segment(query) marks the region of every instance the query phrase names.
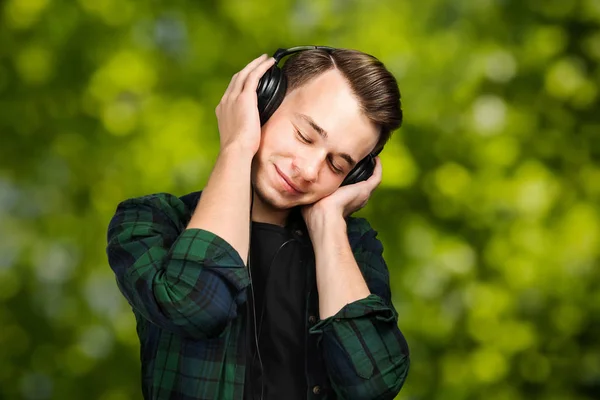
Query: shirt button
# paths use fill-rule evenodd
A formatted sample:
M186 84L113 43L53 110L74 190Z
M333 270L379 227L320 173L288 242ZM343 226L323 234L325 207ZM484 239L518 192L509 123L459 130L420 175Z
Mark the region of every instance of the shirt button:
M316 317L314 315L310 315L308 320L310 324L315 324L316 322Z
M302 230L296 230L295 233L299 236L303 236L303 234Z
M319 393L320 395L321 389L319 385L315 385L317 386L314 386L312 390L314 394L318 395Z

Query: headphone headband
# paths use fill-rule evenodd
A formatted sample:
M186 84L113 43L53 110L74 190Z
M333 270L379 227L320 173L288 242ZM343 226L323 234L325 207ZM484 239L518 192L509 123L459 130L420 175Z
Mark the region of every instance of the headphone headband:
M298 46L289 48L286 49L280 48L274 53L273 57L275 60L275 65L279 63L283 58L289 55L299 52L307 50L324 50L328 52L335 50L334 48L326 46Z

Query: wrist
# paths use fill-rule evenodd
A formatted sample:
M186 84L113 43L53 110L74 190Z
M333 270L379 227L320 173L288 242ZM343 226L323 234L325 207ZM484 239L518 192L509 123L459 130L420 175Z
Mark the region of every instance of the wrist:
M251 162L254 156L255 152L242 146L234 144L232 144L221 149L218 156L220 159L224 159L233 161L246 162Z
M347 224L341 212L337 212L322 210L314 210L310 222L307 222L307 227L311 235L314 239L318 239L320 236L327 237L336 232L341 231L346 232Z

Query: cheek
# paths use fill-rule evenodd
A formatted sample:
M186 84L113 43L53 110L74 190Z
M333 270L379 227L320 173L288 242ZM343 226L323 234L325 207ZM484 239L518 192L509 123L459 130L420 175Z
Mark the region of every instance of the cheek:
M340 186L343 180L342 177L337 178L337 175L333 175L328 171L322 172L326 175L316 191L317 191L322 198L329 195L336 191Z
M293 149L295 144L293 135L290 131L290 129L274 121L273 125L266 126L262 133L261 144L261 150L268 153L286 151Z

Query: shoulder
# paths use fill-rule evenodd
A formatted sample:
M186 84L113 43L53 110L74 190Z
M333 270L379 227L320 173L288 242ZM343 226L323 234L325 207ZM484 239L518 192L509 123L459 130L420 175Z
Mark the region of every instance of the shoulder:
M362 273L371 291L375 293L379 294L385 298L389 297L389 271L385 260L383 256L383 245L377 237L378 233L365 218L348 218L347 223L348 237L353 254Z
M347 232L350 245L353 250L368 248L372 250L374 245L376 250L381 247L381 243L377 238L378 233L365 218L350 217L346 219L347 227Z

